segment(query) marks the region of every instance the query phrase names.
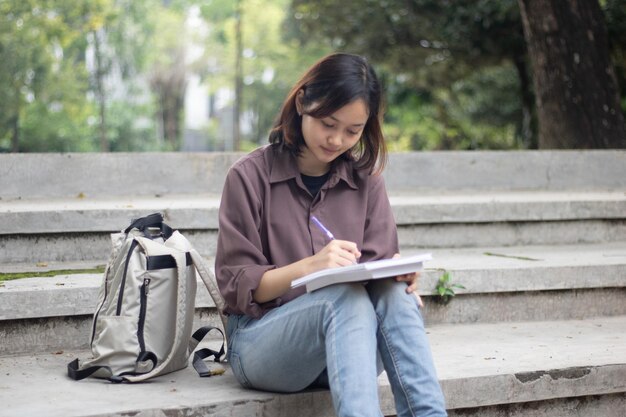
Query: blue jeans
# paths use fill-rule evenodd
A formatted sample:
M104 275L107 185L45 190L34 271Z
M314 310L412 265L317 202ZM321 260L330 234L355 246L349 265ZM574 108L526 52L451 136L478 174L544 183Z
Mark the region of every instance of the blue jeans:
M382 279L363 284L337 284L303 295L282 306L270 311L260 319L253 319L247 316L231 316L228 321L229 350L228 355L234 375L244 387L277 392L296 392L313 385L326 384L330 387L335 411L339 417L382 416L378 400L377 367L377 353L379 354L390 381L398 416L446 416L443 396L436 375L421 315L414 295L405 293L406 284L392 279Z

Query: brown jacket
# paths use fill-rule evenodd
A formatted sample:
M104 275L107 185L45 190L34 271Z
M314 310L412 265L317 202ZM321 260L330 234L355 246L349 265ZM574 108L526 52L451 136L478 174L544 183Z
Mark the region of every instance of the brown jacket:
M398 252L397 230L385 188L383 178L354 168L352 162L339 158L334 162L327 182L314 199L303 184L294 156L279 145L267 145L250 153L235 163L228 172L223 191L219 214L219 230L216 260L216 274L218 285L227 305L226 314L243 314L257 318L266 312L303 294L304 288L292 289L281 297L261 305L254 301L252 295L264 273L270 269L284 266L317 253L328 243L328 237L311 222L311 216L315 216L339 239L355 242L362 253L361 262L391 257Z

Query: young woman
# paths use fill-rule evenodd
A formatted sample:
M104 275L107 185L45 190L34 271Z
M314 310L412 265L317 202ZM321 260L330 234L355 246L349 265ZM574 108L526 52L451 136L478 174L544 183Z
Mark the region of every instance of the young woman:
M446 416L443 397L438 383L419 308L421 302L417 293L417 274L362 283L332 285L306 294L304 288L290 289L292 280L321 269L398 256L397 230L380 172L387 156L381 125L381 88L373 70L363 57L345 54L334 54L324 58L311 67L286 98L270 136L270 145L257 149L234 164L227 175L220 208L216 272L218 284L227 305L229 346L228 353L234 375L244 387L277 392L296 392L312 386L329 386L337 416L381 416L377 390L377 365L381 359L393 392L398 416ZM311 220L318 218L334 236L332 240Z

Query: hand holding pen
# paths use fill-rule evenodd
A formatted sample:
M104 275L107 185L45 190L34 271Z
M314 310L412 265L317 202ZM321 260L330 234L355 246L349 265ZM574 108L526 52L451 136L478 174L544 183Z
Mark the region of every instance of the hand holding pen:
M314 216L311 216L311 220L326 236L330 241L323 249L314 256L316 260L316 269L319 270L333 267L346 266L357 263L358 259L361 255L361 254L357 247L356 243L348 241L336 239L332 233Z
M315 216L311 216L312 222L328 237L331 242L318 254L322 254L327 248L330 253L341 253L334 250L335 249L341 250L343 249L348 251L355 255L353 265L361 255L353 242L345 241L339 241L335 240L334 236ZM417 300L419 307L423 307L423 302L417 291L419 276L419 272L401 275L396 277L396 281L403 281L407 283L406 293L413 293ZM337 248L333 248L329 247L335 242L340 242L349 244L342 249L341 245ZM395 254L392 258L398 258L401 254ZM345 256L339 259L343 264ZM350 251L356 249L358 255ZM343 265L334 265L338 267ZM332 267L331 265L326 267Z

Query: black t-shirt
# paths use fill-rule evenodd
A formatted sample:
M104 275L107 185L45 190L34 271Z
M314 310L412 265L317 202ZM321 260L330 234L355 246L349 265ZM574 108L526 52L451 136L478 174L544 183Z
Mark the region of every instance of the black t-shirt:
M314 198L325 183L329 177L330 171L325 174L321 176L310 176L303 174L301 174L302 181L309 191Z

